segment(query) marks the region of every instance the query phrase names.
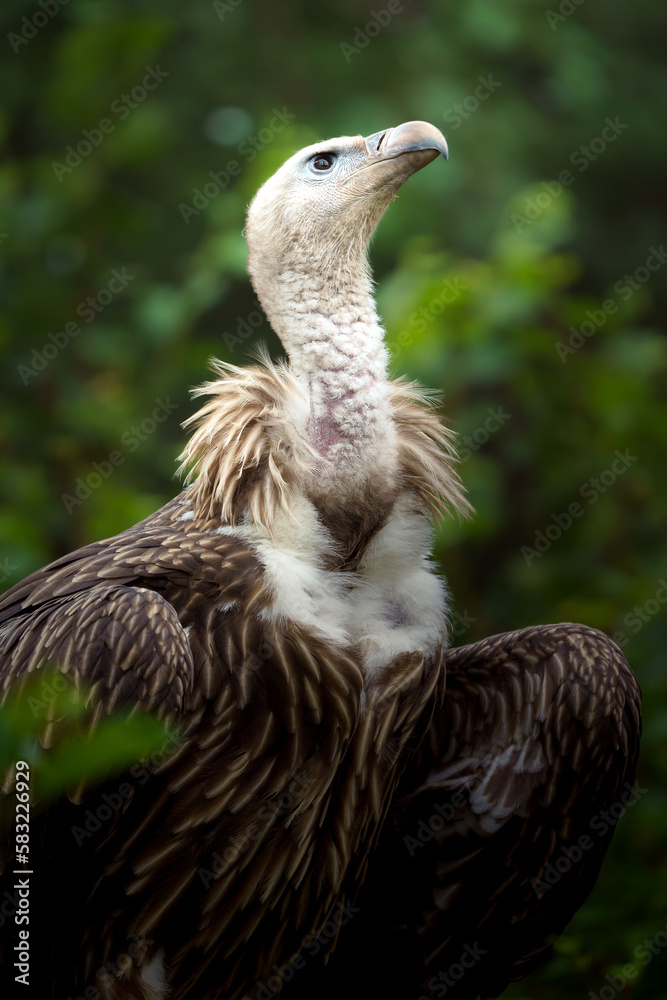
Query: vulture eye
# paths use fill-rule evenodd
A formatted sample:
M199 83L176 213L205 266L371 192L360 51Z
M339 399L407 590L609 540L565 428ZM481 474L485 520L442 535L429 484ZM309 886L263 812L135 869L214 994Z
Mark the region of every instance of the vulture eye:
M336 160L335 155L328 153L318 153L313 156L310 161L311 169L320 172L328 171L332 168Z

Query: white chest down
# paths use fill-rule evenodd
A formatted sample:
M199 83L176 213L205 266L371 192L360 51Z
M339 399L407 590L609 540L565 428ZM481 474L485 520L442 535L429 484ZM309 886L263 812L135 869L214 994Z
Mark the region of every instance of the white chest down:
M410 500L398 502L389 522L372 538L355 572L333 571L324 568L326 555L333 550L333 542L317 518L314 507L305 499L299 506L296 523L285 520L271 538L261 536L251 527L221 528L220 532L242 536L255 550L265 569L274 600L263 613L265 617L290 621L318 631L333 645L361 649L365 670L371 673L402 652L421 651L427 653L440 643L446 644L446 591L444 583L435 573L430 560L431 526L427 518L411 509Z

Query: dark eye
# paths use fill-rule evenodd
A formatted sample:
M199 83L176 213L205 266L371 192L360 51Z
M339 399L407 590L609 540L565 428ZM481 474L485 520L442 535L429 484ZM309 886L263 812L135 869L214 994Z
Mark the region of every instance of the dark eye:
M333 166L336 159L335 155L328 153L318 153L311 158L310 163L311 168L319 172L330 170Z

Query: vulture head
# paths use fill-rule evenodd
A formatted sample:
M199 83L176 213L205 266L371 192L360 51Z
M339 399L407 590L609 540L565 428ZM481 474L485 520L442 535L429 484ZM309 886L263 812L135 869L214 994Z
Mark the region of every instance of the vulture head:
M258 297L271 324L287 350L293 370L310 384L312 401L317 411L322 395L312 374L328 368L351 371L345 358L362 357L366 372L383 381L387 358L383 348L366 255L371 236L399 187L413 174L439 156L448 157L445 137L431 124L415 121L366 136L349 136L317 142L294 154L260 189L249 207L246 234L248 245L248 268ZM353 344L348 327L356 322L365 328L363 343ZM350 392L355 386L339 385L338 397ZM313 414L315 423L322 422L322 413ZM374 340L378 347L368 351ZM313 351L313 340L320 343Z
M427 122L413 121L368 136L342 137L318 142L297 152L263 185L250 205L246 233L249 249L249 269L255 285L261 288L287 263L291 268L298 261L310 267L325 268L327 273L344 268L356 268L364 258L369 241L385 210L402 184L414 173L441 155L447 160L448 154L446 140L439 130Z

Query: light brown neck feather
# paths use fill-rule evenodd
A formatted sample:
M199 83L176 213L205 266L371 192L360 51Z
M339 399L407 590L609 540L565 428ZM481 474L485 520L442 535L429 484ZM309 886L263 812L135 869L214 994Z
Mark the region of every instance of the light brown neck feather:
M325 522L341 542L341 559L350 558L358 545L384 521L398 493L410 490L424 507L436 516L452 510L465 514L471 511L454 468L454 435L442 424L418 387L398 380L387 384L390 423L395 437L396 471L391 483L375 474L368 477L359 491L350 490L323 494L320 488L322 460L304 434L310 408L301 383L286 366L264 360L262 365L242 368L216 363L217 380L198 389L197 394L211 397L188 422L196 429L182 455L182 470L188 469L189 494L197 512L220 518L221 524L249 523L271 535L280 512L292 515L297 496L312 498Z

